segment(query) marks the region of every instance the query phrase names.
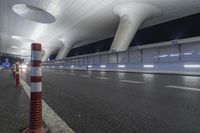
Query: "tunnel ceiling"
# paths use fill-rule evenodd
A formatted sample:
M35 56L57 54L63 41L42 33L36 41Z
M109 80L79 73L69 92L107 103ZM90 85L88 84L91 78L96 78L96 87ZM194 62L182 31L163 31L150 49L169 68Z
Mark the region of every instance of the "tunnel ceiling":
M53 51L58 49L61 45L60 41L72 42L76 44L82 45L99 40L114 36L116 32L118 26L119 20L118 16L113 12L113 8L117 6L126 2L138 2L148 4L155 6L161 10L161 14L158 16L149 18L143 22L140 28L146 27L161 23L179 18L190 15L200 12L200 0L131 0L19 0L0 0L0 52L19 55L26 56L30 55L30 42L38 42L42 43L45 51Z

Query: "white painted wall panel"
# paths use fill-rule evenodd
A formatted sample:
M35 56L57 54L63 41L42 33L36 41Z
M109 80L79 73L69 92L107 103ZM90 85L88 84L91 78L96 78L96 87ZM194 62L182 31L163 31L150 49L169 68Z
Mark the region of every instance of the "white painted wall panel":
M108 64L108 54L102 54L101 57L101 64Z
M143 56L142 54L143 62L144 63L157 63L158 61L158 48L146 48L148 49L144 49L142 50Z
M186 44L182 44L181 47L181 60L184 62L199 62L200 60L200 42L193 42L195 43Z
M88 59L88 64L94 64L94 56L89 56Z
M171 45L173 46L168 46L160 47L159 50L159 62L163 63L178 62L179 60L179 45Z
M119 52L118 55L118 63L121 64L119 63L124 64L128 63L128 52L127 51L125 52Z
M84 64L87 65L88 63L88 58L86 57L84 57Z
M97 55L93 58L96 58L94 60L94 64L100 64L100 55Z
M132 64L141 63L141 51L139 50L133 50L135 51L130 51L129 54L129 63Z
M79 60L80 65L84 64L84 58L82 57L80 57Z
M109 54L109 64L113 64L117 63L117 53L113 53Z

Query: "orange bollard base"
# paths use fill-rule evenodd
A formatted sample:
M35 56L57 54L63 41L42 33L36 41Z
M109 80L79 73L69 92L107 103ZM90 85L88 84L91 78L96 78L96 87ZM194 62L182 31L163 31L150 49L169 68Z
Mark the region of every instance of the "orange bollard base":
M21 85L19 75L16 75L16 87L20 87Z
M48 131L49 130L45 127L41 127L43 128L35 129L29 129L29 128L24 130L23 133L47 133Z
M15 80L15 72L13 72L13 77Z

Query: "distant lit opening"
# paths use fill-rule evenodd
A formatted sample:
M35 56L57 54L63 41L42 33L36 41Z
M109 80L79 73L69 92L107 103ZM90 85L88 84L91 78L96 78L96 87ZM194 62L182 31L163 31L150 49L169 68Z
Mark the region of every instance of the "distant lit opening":
M93 66L92 65L88 65L88 68L92 68Z
M71 68L74 68L74 65L71 65Z
M27 64L26 66L25 64L21 66L23 68L21 69L26 69L27 68Z

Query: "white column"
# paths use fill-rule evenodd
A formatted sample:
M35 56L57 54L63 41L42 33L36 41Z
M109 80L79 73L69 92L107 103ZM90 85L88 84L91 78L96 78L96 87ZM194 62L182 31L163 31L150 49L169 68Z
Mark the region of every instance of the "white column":
M51 54L52 54L53 50L44 50L43 56L42 57L42 61L47 61Z
M117 6L113 9L113 12L120 17L120 22L114 39L111 47L110 51L126 51L131 42L136 32L140 26L143 21L149 17L158 15L161 13L160 9L152 5L148 4L132 2L128 2Z
M58 55L57 54L56 60L61 60L65 58L66 58L66 57L69 53L73 45L73 43L67 42L61 42L63 43L59 50Z

